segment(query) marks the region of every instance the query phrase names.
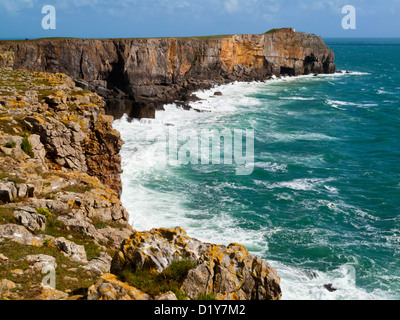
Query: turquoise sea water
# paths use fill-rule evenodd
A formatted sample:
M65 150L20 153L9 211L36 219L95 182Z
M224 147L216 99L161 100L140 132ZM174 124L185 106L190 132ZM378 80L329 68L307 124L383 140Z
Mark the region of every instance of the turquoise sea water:
M276 268L282 280L283 299L400 299L400 69L398 61L400 54L400 40L351 40L329 39L326 43L335 51L337 70L350 70L348 74L309 76L273 80L263 83L234 83L196 94L205 100L192 104L196 108L209 111L202 113L177 109L175 105L167 105L165 111L157 112L157 120L127 122L126 117L113 123L122 134L125 144L122 151L124 190L122 200L130 213L133 226L140 231L158 227L183 227L192 236L204 241L225 244L236 242L244 244L255 254L269 261ZM165 132L167 123L178 130L181 145L190 137L204 129L253 129L255 134L254 172L248 176L237 176L233 165L167 165L159 152L165 144L159 137ZM325 286L330 283L337 291L329 292ZM213 96L214 91L221 91L224 96Z

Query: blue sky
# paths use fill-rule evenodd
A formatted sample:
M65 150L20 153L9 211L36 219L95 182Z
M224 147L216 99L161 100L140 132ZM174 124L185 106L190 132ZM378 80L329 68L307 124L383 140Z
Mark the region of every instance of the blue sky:
M272 28L293 27L298 31L313 33L326 37L400 37L400 0L250 0L121 0L117 1L95 0L0 0L0 39L54 37L110 38L131 37L199 36L204 35L229 34L262 33ZM344 16L340 10L346 5L353 5L357 11L357 30L343 30L341 23ZM44 16L41 12L44 5L53 5L56 9L56 30L42 30L41 21Z

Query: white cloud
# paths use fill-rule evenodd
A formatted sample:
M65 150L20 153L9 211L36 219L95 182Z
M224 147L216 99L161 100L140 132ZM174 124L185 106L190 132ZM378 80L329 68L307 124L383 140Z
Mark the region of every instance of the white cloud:
M239 1L237 0L228 0L226 1L225 1L224 5L226 9L229 13L233 13L239 11Z
M0 7L1 7L6 11L10 13L15 13L25 8L32 8L33 6L33 0L0 0Z

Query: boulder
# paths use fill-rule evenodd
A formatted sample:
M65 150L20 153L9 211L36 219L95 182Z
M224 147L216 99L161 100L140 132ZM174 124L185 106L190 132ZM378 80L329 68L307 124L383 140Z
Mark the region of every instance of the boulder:
M13 282L7 279L2 279L4 280L0 280L0 297L5 297L9 294L11 290L16 288L16 284Z
M39 230L44 231L46 227L46 217L37 213L36 210L29 207L20 207L19 210L14 212L14 215L22 225L26 227L29 231L34 232L38 231Z
M29 263L33 271L37 272L41 272L43 271L45 273L51 270L56 270L57 266L55 258L51 256L40 254L38 255L30 255L25 257L24 260Z
M112 274L104 274L96 284L91 286L88 291L88 300L151 300L150 296L135 288L129 285L118 280L116 276Z
M18 193L14 183L12 182L0 182L0 201L2 201L4 203L10 203L14 197L15 198L16 198Z
M64 292L54 289L52 287L44 285L42 285L41 293L37 298L36 296L36 300L42 300L49 301L60 300L64 300L68 298L68 294Z
M85 265L81 266L82 269L90 271L92 273L96 274L100 276L106 273L110 272L112 257L108 254L104 252L101 252L100 256L96 258L93 259Z
M178 299L174 293L170 291L171 292L164 293L156 297L155 300L159 300L170 301L178 300Z
M84 246L75 244L74 242L64 239L66 238L60 237L62 238L58 238L51 241L55 246L57 248L66 256L75 261L80 262L86 263L87 262L87 258L86 253Z

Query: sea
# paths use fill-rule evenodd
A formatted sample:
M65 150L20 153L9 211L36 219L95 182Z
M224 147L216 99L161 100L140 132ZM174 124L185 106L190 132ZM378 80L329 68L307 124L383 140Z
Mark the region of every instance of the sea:
M126 116L114 122L114 128L120 131L125 143L121 152L123 161L123 203L129 212L133 228L141 231L162 227L170 228L183 227L189 235L202 241L220 244L240 243L246 246L250 252L268 261L278 271L284 300L400 300L400 39L324 39L334 52L337 69L344 72L327 75L276 78L263 82L238 82L195 93L201 100L191 103L192 110L185 110L174 104L166 105L164 111L157 111L155 119L129 120ZM244 165L248 170L247 174L238 175L239 163L226 161L225 142L229 145L229 139L220 139L221 162L196 162L186 146L206 132L217 135L232 132L234 151L238 142L233 133L242 131L242 154L251 154L252 148L247 148L247 141L254 146L253 154ZM192 161L170 161L174 149ZM199 138L198 158L207 155L207 143L204 148ZM247 137L244 132L254 132ZM172 142L175 131L177 140Z

